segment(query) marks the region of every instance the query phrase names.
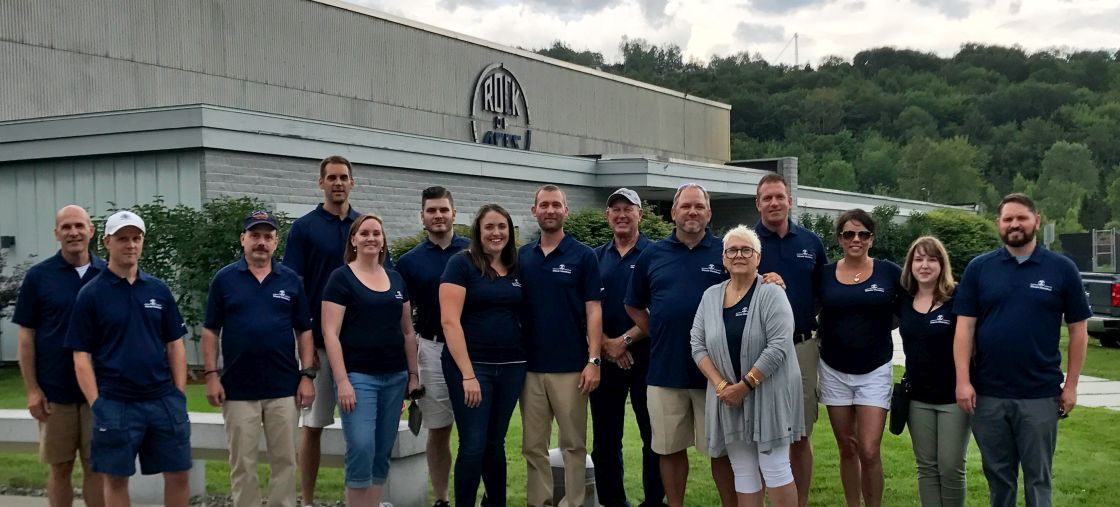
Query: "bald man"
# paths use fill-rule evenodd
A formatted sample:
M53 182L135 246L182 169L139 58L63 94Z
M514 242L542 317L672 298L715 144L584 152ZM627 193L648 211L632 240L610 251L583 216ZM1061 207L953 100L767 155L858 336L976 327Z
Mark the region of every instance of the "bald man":
M87 506L96 507L104 506L100 477L90 469L91 413L76 379L72 353L61 346L68 330L72 306L79 291L84 285L106 269L106 263L90 252L89 243L95 231L87 212L78 206L69 204L56 214L54 234L60 245L59 251L53 256L35 265L28 271L21 287L12 321L18 325L18 353L20 369L26 388L29 412L39 421L40 459L49 466L47 494L51 506L70 506L73 500L71 477L76 454L80 456L83 470L83 496Z

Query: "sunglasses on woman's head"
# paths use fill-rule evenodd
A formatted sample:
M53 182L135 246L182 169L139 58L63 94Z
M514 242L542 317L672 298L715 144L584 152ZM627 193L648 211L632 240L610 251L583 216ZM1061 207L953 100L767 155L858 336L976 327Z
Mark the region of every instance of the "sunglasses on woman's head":
M868 240L873 236L872 232L866 230L858 231L853 231L849 230L847 231L843 231L840 235L841 238L845 240L852 240L858 235L859 239L864 241Z

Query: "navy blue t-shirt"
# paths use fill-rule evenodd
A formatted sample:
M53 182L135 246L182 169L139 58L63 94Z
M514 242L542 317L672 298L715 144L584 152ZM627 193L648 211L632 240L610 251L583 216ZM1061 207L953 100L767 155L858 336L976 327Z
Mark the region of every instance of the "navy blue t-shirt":
M821 321L819 335L821 339L821 359L835 370L850 374L866 374L889 362L893 355L892 331L902 268L892 262L874 258L873 275L859 283L850 285L840 283L836 278L836 263L826 265L821 272Z
M793 310L795 324L794 333L809 333L817 327L816 318L820 271L827 262L826 252L820 238L813 232L790 221L788 231L785 237L781 237L767 229L760 220L754 229L760 240L762 252L758 269L759 274L775 272L781 276L786 286L785 292Z
M227 398L231 400L262 400L294 396L299 384L298 362L296 356L296 333L310 329L310 314L302 285L295 272L274 261L271 272L260 283L250 270L247 261L243 258L218 270L210 285L204 326L219 334L224 365L221 380Z
M699 244L690 249L678 240L674 231L670 236L650 245L637 259L624 304L631 307L650 310L649 324L651 353L647 384L660 387L698 389L704 388L706 380L691 357L691 327L704 290L728 278L722 263L723 242L708 231Z
M586 302L600 300L602 291L598 262L593 251L567 233L557 246L545 257L538 240L521 247L518 254L520 275L525 301L523 317L523 328L528 356L527 371L545 373L580 372L587 366L588 358Z
M75 303L67 336L64 343L64 348L90 353L100 396L117 401L140 401L155 400L172 393L177 389L173 382L165 344L180 339L187 331L172 293L164 282L141 271L132 284L107 269L81 289Z
M441 277L450 258L469 246L469 239L455 235L446 249L441 248L427 238L402 256L396 264L396 270L405 281L412 299L412 307L416 313L416 331L425 338L443 340L443 335L438 294Z
M351 206L346 217L342 219L326 210L319 204L314 210L294 221L290 228L282 263L302 277L312 319L312 328L314 341L316 348L324 348L320 322L324 287L332 273L338 268L344 265L344 256L348 241L349 230L353 222L362 215ZM386 270L394 269L391 257L388 253L384 266Z
M740 379L743 375L743 366L740 357L742 353L745 327L751 301L756 288L759 282L756 281L742 298L732 306L723 309L723 318L729 355L735 374L735 379Z
M956 292L954 309L958 315L977 318L974 355L971 382L979 395L1013 399L1029 399L1059 396L1064 377L1061 370L1060 331L1063 314L1067 324L1087 320L1091 314L1078 269L1070 259L1037 245L1030 257L1020 264L1004 247L977 257L967 266Z
M492 279L484 276L464 252L450 258L440 282L464 287L466 292L460 320L470 361L477 363L501 363L524 362L526 358L519 316L523 300L521 284L516 273Z
M404 303L409 301L408 291L403 279L396 271L386 271L391 286L385 291L376 291L367 287L358 279L349 266L344 265L332 273L324 289L323 301L337 303L345 308L339 338L347 371L371 375L404 371L408 368L404 345L405 338L401 326Z
M623 257L619 253L613 240L594 249L594 251L599 263L600 277L603 284L602 300L603 328L604 338L616 338L621 336L633 327L634 323L626 311L623 302L637 258L652 243L644 234L640 234L636 243ZM649 349L649 340L643 339L632 344L628 350L635 359L643 362L648 361Z
M913 297L900 289L899 306L899 329L906 358L906 375L910 383L910 399L933 404L955 403L955 376L953 350L956 316L953 312L954 299L950 298L932 310L924 309L920 311L913 308Z
M29 269L22 283L12 319L13 323L23 327L35 330L35 364L37 381L48 401L63 404L82 403L86 401L78 385L74 369L72 351L63 348L71 316L71 311L78 293L82 287L107 268L105 262L91 254L90 264L84 276L80 277L74 266L68 263L59 252Z

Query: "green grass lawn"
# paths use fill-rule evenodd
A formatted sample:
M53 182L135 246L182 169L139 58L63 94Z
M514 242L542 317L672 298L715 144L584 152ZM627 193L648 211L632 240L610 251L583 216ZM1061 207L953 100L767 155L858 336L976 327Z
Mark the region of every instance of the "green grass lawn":
M1074 505L1095 506L1116 504L1113 491L1115 482L1109 473L1120 454L1120 434L1113 429L1120 421L1120 412L1082 407L1061 423L1054 469L1054 504L1066 506ZM884 506L917 505L915 466L908 435L896 436L886 433L882 448L886 481ZM843 504L836 446L823 408L813 436L816 459L811 505L830 506ZM12 487L43 488L46 480L45 469L33 455L0 454L0 484ZM509 501L511 505L524 505L525 469L520 453L521 431L520 417L515 412L507 441L507 453L509 464ZM719 505L707 460L692 453L687 498L687 505L704 506ZM624 456L627 467L627 494L632 499L640 499L640 441L635 421L630 417L627 422ZM1120 379L1120 351L1104 349L1091 342L1085 374ZM0 367L0 408L21 408L25 406L22 386L17 367ZM982 474L978 450L971 444L967 463L969 505L981 505L987 502L986 484ZM343 492L342 469L325 468L321 471L318 490L321 500L340 500ZM207 462L207 490L212 494L229 494L228 466L225 462ZM202 384L188 387L188 409L203 413L217 411L206 403ZM262 479L267 478L267 470L262 466Z

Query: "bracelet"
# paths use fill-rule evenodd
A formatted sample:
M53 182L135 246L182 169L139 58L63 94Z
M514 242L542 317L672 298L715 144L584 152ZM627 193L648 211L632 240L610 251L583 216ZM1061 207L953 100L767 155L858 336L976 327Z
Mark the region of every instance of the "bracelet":
M211 369L213 370L205 370L204 373L204 377L205 377L212 373L220 373L220 370L216 369Z
M465 378L463 380L464 382L470 380L477 380L477 377L475 376L471 376L473 377Z
M724 380L723 380L715 387L715 392L717 395L721 394L724 389L728 386L728 381Z
M746 373L746 378L749 379L750 383L753 383L755 387L756 386L760 384L762 380L757 377L753 372L754 371L748 371L747 375Z
M417 376L418 378L418 373L415 373L411 372L410 371L409 376Z

